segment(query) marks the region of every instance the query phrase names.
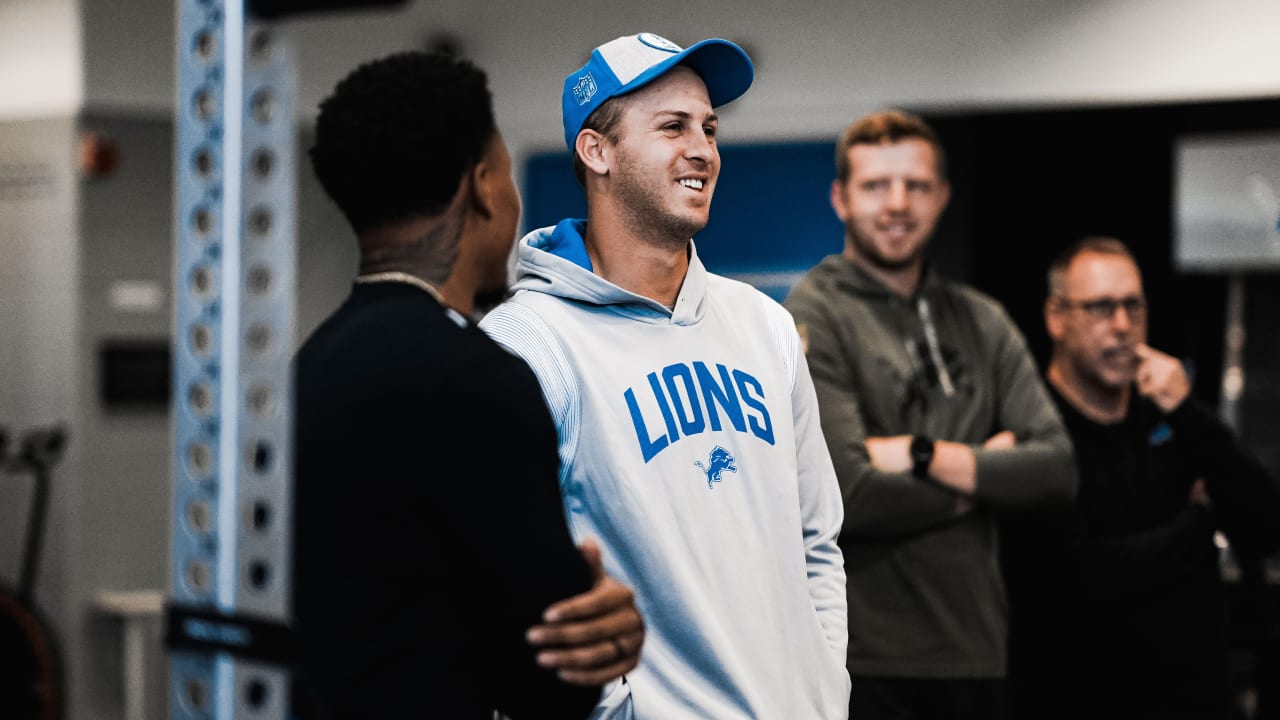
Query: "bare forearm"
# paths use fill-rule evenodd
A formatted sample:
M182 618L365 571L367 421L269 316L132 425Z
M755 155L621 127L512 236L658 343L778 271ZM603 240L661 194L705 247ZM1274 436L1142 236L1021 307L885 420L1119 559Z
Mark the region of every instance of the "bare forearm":
M976 487L976 463L973 450L965 444L942 440L935 440L933 456L927 468L930 478L944 487L960 494L971 495ZM866 443L872 463L877 470L893 473L910 473L913 469L910 447L912 437L907 435L867 438Z
M973 449L966 444L940 440L935 442L934 456L928 468L930 477L935 481L963 496L972 496L976 489L976 459Z

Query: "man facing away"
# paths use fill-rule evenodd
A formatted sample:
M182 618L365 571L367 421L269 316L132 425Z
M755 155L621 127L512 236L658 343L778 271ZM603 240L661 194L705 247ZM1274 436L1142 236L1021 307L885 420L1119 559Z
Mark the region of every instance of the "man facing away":
M845 519L840 541L848 576L849 634L848 667L853 680L850 713L861 720L883 718L1000 718L1003 714L1006 629L1005 600L997 563L996 511L1071 500L1077 483L1069 441L1020 334L999 303L969 287L940 278L925 262L925 249L949 197L943 151L933 131L916 116L886 110L854 121L839 140L830 202L846 228L844 253L827 257L798 283L785 302L805 337L825 435L843 492Z
M1231 431L1191 395L1190 381L1180 361L1147 345L1148 308L1139 268L1127 247L1113 238L1089 237L1072 244L1050 265L1044 319L1054 348L1046 377L1075 446L1080 472L1080 492L1069 508L1004 517L1004 558L1012 611L1010 677L1016 718L1146 718L1211 720L1228 717L1227 601L1214 534L1223 530L1241 564L1260 559L1280 547L1280 484L1236 441Z
M477 294L503 286L519 208L507 151L495 124L484 73L467 62L419 53L401 53L362 65L347 76L321 105L311 156L317 177L353 227L360 246L360 272L348 298L309 338L297 354L296 502L294 610L300 645L298 705L305 720L360 718L493 718L495 710L519 719L585 717L596 704L602 685L635 666L644 630L628 589L601 574L598 549L584 545L585 563L570 539L558 499L555 431L529 367L502 350L466 320Z
M616 39L596 48L587 64L567 77L562 98L565 138L586 193L589 216L532 232L519 245L519 277L513 298L486 316L481 327L533 366L554 415L561 445L561 492L575 535L600 537L609 571L633 586L649 632L640 666L607 691L601 714L665 720L696 718L781 720L847 717L844 578L837 538L841 517L838 488L822 436L813 389L794 327L784 309L753 288L706 272L690 239L705 226L720 169L715 108L740 96L752 82L754 69L742 49L722 39L705 40L685 50L654 34L645 33Z

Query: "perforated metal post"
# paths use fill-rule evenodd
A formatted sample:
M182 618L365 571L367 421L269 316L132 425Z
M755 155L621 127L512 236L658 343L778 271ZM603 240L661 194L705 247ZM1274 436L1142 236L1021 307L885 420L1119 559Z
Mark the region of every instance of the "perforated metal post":
M176 160L173 515L171 605L199 609L213 616L250 617L281 624L288 622L290 587L291 382L288 364L293 332L294 167L293 84L288 55L265 26L245 16L242 0L178 0L178 80ZM186 637L208 640L231 650L170 652L170 719L284 719L289 706L287 672L282 666L250 659L234 649L252 644L237 624L188 618L177 621Z

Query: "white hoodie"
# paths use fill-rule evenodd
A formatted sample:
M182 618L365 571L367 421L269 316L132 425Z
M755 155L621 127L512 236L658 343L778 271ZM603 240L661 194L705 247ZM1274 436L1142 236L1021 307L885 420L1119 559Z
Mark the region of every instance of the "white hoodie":
M528 362L538 377L559 432L561 492L574 538L599 538L608 572L633 588L648 632L638 668L606 692L597 716L634 716L641 719L804 720L848 717L849 679L845 669L847 618L842 554L835 542L844 517L839 488L819 424L816 397L791 316L780 305L748 285L708 273L691 246L689 268L673 311L593 275L583 242L584 220L568 220L525 236L519 247L519 277L513 298L490 313L480 325L491 337Z

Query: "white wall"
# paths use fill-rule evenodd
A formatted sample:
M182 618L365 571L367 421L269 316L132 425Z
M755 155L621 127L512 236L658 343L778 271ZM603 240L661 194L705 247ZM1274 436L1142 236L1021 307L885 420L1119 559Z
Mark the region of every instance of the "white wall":
M36 604L53 625L57 643L77 628L75 596L79 593L73 559L81 541L78 482L80 448L77 403L82 387L77 371L80 312L77 289L79 270L77 203L79 188L74 171L74 118L69 116L29 120L0 120L0 424L7 427L15 444L19 433L36 426L67 422L71 431L67 455L52 473L45 540L39 560L39 577L34 590ZM0 577L16 583L33 484L30 474L0 473Z
M81 383L78 373L79 296L77 291L79 268L75 124L84 97L78 0L0 0L0 423L16 434L31 427L66 421L72 430L67 455L52 473L48 513L34 602L51 625L55 644L79 634L78 579L72 569L82 535L79 530L79 428L75 422ZM17 580L32 488L30 475L0 474L0 579Z
M27 119L37 117L70 116L77 112L83 100L82 59L78 0L0 0L0 119Z
M772 0L737 3L693 3L653 0L643 3L601 3L595 0L494 2L416 0L401 8L288 20L282 31L294 41L299 72L298 111L309 115L338 79L357 62L397 49L421 46L433 33L446 32L459 37L468 55L489 70L504 132L513 148L559 147L559 94L562 80L594 46L622 34L649 29L684 45L712 35L744 42L759 61L756 87L724 114L726 140L832 136L856 112L887 104L937 108L983 105L1065 104L1222 98L1280 94L1280 4L1272 0L937 0L819 0L786 9ZM173 19L172 0L86 2L86 53L90 59L84 95L89 106L167 111L172 105L173 65L168 56Z

